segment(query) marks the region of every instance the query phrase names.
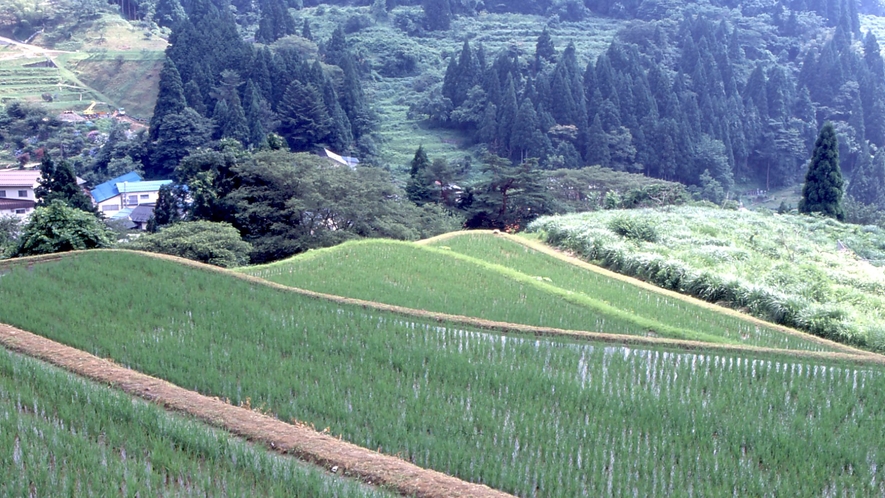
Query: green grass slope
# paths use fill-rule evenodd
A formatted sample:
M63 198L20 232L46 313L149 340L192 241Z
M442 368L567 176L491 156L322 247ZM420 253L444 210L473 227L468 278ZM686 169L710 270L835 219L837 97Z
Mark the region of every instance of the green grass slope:
M829 339L878 351L885 351L885 234L880 228L844 224L827 218L693 207L680 207L662 210L604 211L538 219L529 227L550 244L566 249L608 268L713 302L720 302L749 311L757 316L804 330ZM640 229L650 229L657 234L655 241L643 240ZM628 235L619 235L612 229L618 229Z
M0 317L7 322L205 394L240 400L248 398L286 420L293 417L329 430L356 444L398 454L415 463L523 496L678 495L801 495L838 494L877 495L885 492L885 423L885 370L867 358L857 357L850 364L822 357L789 357L786 352L757 357L742 353L683 351L502 336L436 320L419 319L303 295L230 274L132 253L93 251L38 264L11 266L0 278Z
M447 239L436 247L384 240L358 241L308 253L273 264L241 269L248 274L286 285L315 291L431 311L530 325L634 335L644 335L779 348L831 351L832 347L641 289L633 285L578 268L510 241L486 234Z
M292 458L278 455L181 416L171 414L156 406L34 360L0 348L0 446L5 452L0 461L0 496L304 496L379 497L391 495L356 482L329 475L321 469L306 465Z

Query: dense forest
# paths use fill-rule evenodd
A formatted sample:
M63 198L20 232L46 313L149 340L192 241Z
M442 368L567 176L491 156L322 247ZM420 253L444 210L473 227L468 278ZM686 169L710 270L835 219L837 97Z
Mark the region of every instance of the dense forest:
M386 194L434 211L434 226L517 228L541 213L625 205L621 196L569 191L564 182L587 174L598 179L603 171L637 173L661 181L651 190L637 181L632 186L636 205L656 201L655 192L674 190L666 181L683 183L695 197L719 204L740 199L738 187L766 190L802 184L818 130L829 121L836 131L842 169L848 178L848 220L873 223L885 205L885 65L876 35L861 29L860 16L883 14L880 2L865 0L650 1L570 0L487 2L479 0L394 0L313 2L309 0L119 0L122 15L166 30L169 42L149 131L134 139L118 128L86 158L70 157L81 177L100 182L128 168L141 169L148 178L173 178L193 192L216 189L201 208L190 208L184 219L230 222L254 243L257 236L229 207L223 197L248 182L229 161L256 164L251 154L263 151L317 152L323 148L360 158L361 165L389 170L402 189ZM428 157L419 140L412 144L415 155L409 164L385 164L381 153L386 145L377 132L384 119L365 90L379 81L410 80L409 117L432 129L459 135L465 154L457 161ZM534 47L512 41L491 47L466 37L434 59L382 41L371 28L384 25L420 45L455 38L458 21L492 15L535 16ZM621 26L603 51L582 54L580 41L553 36L562 26L595 18L619 20ZM27 120L46 129L30 115L37 112L12 104L0 125L9 131ZM300 246L263 255L261 261L305 249ZM326 7L340 20L330 30ZM680 192L665 198L683 200L689 196ZM589 164L603 168L581 173ZM377 46L385 53L367 52Z

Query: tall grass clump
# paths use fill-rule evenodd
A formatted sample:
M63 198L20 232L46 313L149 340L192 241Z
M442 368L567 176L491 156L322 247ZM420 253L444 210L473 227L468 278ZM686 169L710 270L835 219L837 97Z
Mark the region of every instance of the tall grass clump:
M382 497L391 495L356 482L328 475L321 469L309 466L292 458L278 455L187 418L168 413L156 406L0 348L0 446L4 453L0 459L0 496L280 496Z
M844 364L834 359L798 359L785 352L756 357L699 351L683 352L496 335L437 320L414 318L309 297L236 278L218 271L207 271L135 254L92 251L46 264L16 267L0 278L0 314L3 320L181 386L238 403L246 399L285 420L298 419L359 445L397 455L416 464L522 496L680 495L816 495L827 489L836 494L881 495L885 490L885 423L885 375L881 366Z
M597 212L538 219L529 227L549 243L616 271L643 279L663 287L750 312L757 316L847 344L881 352L884 339L879 325L885 321L885 233L825 218L694 207L679 207L662 210L639 210L615 212ZM643 222L656 228L659 237L656 241L625 237L622 226Z
M634 335L654 335L662 337L802 349L823 350L822 345L771 331L758 331L756 325L736 320L724 321L714 312L641 293L632 285L622 282L588 282L584 285L570 285L569 281L575 279L575 267L553 271L533 265L519 266L497 258L402 242L379 240L347 242L338 246L308 253L273 264L241 269L248 274L286 285L326 293L425 310L521 324Z

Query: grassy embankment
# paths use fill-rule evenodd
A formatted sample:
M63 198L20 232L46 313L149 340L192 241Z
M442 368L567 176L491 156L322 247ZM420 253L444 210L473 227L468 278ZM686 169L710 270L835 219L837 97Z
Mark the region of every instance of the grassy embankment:
M308 253L273 264L241 269L248 274L293 287L418 309L536 326L780 348L825 351L837 350L838 346L822 343L699 306L569 264L509 240L486 233L482 235L465 235L447 239L434 246L379 240L358 241Z
M0 496L116 496L294 496L378 497L391 495L356 482L337 477L288 457L281 456L179 415L170 414L159 407L47 365L0 348L0 430L0 445L5 453L0 462Z
M818 494L823 490L881 494L885 456L878 443L885 439L885 376L881 367L860 356L849 363L819 357L791 358L788 353L754 356L750 353L678 352L648 348L523 338L480 332L468 327L304 296L215 270L204 270L142 255L94 251L28 267L19 264L0 278L0 314L3 320L185 387L238 402L248 398L284 419L295 417L360 445L402 455L417 464L521 495L574 496L638 491L642 494L724 493L739 489L742 494ZM819 393L827 393L829 403L819 403Z
M720 302L764 318L840 342L879 351L885 351L885 254L885 234L878 228L843 224L826 218L690 207L661 210L606 211L539 219L530 226L546 241L613 270L713 302ZM656 237L654 241L619 235L612 230L615 225L653 227Z

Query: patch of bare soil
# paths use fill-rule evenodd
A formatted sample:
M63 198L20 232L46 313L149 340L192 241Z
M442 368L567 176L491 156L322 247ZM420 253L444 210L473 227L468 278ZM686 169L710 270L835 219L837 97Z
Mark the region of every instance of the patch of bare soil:
M246 408L233 406L216 398L208 397L161 380L117 365L111 362L31 333L0 323L0 343L7 348L48 362L77 374L111 386L156 403L166 408L187 414L205 422L275 450L324 467L338 474L357 478L369 484L383 486L407 496L434 498L451 497L507 497L511 495L480 485L469 483L436 471L424 469L397 458L372 451L340 440L304 425L290 424Z

